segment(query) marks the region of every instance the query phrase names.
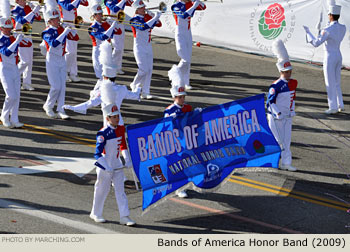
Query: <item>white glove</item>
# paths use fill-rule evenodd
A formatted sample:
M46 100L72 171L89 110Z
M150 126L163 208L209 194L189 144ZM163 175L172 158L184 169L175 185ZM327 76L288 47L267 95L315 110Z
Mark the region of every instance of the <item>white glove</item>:
M78 4L79 5L81 0L74 0L74 1L70 3L76 8L78 8Z
M200 2L199 0L196 0L193 2L193 6L186 11L186 13L192 17L193 16L196 9L200 3Z
M175 113L171 113L173 114L168 115L174 118L178 117L177 116L177 114Z
M157 19L159 19L162 14L162 12L161 11L157 11L155 16L156 16Z
M303 26L304 29L306 33L310 33L310 31L308 27L307 26Z
M123 6L124 5L126 4L126 0L121 0L116 6L119 8L124 9Z
M198 107L193 110L195 111L202 112L202 108Z
M61 34L61 35L58 36L56 40L60 42L61 43L71 30L71 29L68 25Z
M113 22L109 28L108 29L108 30L104 32L105 35L110 38L111 37L112 37L114 30L117 24L116 20L115 22L114 20Z
M24 35L23 34L19 34L16 39L8 48L8 50L11 50L9 51L14 52L16 49L18 45L23 39Z
M125 149L121 151L121 153L125 161L125 167L130 168L132 168L132 162L130 156L130 155L127 149Z
M36 5L32 11L36 14L37 12L38 14L40 10L40 6L38 5L37 6Z

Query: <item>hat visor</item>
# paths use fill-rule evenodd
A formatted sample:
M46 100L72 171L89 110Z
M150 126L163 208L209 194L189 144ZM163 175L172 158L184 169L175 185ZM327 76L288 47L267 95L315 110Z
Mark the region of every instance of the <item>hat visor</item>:
M112 116L119 115L121 114L117 111L113 111L115 112L108 113L107 116Z

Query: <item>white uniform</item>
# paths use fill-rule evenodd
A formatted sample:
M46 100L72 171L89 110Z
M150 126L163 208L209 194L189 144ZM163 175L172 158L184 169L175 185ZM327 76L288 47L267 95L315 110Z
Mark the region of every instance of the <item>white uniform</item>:
M97 133L96 140L96 144L95 159L97 160L95 164L96 167L97 179L95 183L94 198L91 214L102 218L104 203L108 195L112 183L113 182L115 194L120 216L122 218L129 215L128 200L124 190L124 180L125 176L123 170L123 164L119 157L122 152L124 158L125 150L127 153L127 147L125 139L125 126L119 126L115 128L109 124ZM126 161L130 163L130 160Z
M67 69L67 71L73 79L78 75L77 56L78 43L79 37L76 31L72 29L71 34L73 35L74 39L70 40L67 41L66 46L66 52L65 57ZM68 21L73 23L68 23L66 24L74 28L74 22L77 15L77 8L78 8L80 4L86 6L88 6L88 2L85 0L79 1L79 2L71 0L59 0L58 3L61 15L61 17L64 21ZM74 5L71 3L75 2Z
M346 31L345 25L339 24L338 21L334 21L329 23L327 27L321 31L321 35L316 38L307 30L307 37L308 41L315 47L317 47L324 43L324 58L323 67L325 82L328 98L328 105L330 110L344 109L343 97L341 87L341 78L342 56L340 50L340 45L345 35Z
M173 66L172 71L179 72L180 76L178 78L180 79L180 83L176 83L177 85L186 86L190 86L190 72L192 52L192 45L191 18L194 14L196 10L203 10L207 9L204 3L202 3L197 6L193 6L193 2L184 3L182 2L176 2L171 8L174 12L174 16L176 24L175 34L176 50L178 55L181 59L177 66L175 65ZM172 75L171 70L169 74L169 79L172 81L174 77ZM175 70L176 66L178 69L178 71Z
M142 93L146 95L150 95L150 90L151 80L153 68L153 55L151 39L151 34L153 26L161 27L161 23L158 19L160 18L149 16L151 15L146 14L145 16L139 15L135 15L130 21L135 23L132 27L134 37L134 41L133 48L135 59L138 66L138 70L136 75L133 81L130 85L133 91L138 87L142 87Z
M99 106L102 102L101 97L100 85L104 82L100 80L98 80L96 84L94 89L90 93L90 99L87 101L83 103L76 105L73 106L67 105L64 106L65 109L69 109L74 111L75 112L79 113L86 114L86 111L90 108ZM126 99L135 100L139 100L140 98L140 89L134 92L128 90L126 86L113 83L113 90L116 94L114 103L116 104L119 109L121 108L123 100ZM119 125L124 125L124 122L121 114L120 113L119 120ZM104 126L108 125L107 124L106 117L107 116L103 115L104 121ZM102 104L102 108L103 107L107 104Z
M2 110L1 116L1 120L6 122L10 122L11 124L15 124L19 123L18 114L20 99L20 88L21 82L20 77L20 73L17 66L18 60L18 43L14 51L8 49L11 44L16 42L14 36L7 36L0 33L0 78L4 91L6 95Z
M118 72L122 72L122 60L124 51L125 33L125 29L124 24L120 23L118 23L116 27L118 30L119 28L121 32L114 35L111 40L113 47L113 49L112 58L117 68ZM107 9L108 14L112 15L116 15L120 10L124 10L125 6L131 6L131 5L130 1L120 0L104 0L104 3Z
M33 51L32 38L30 34L24 38L20 44L18 54L20 58L20 61L18 65L19 70L22 75L23 73L23 89L34 90L31 86L33 59ZM21 30L24 24L31 23L35 20L41 20L41 16L37 14L34 14L34 12L30 6L26 5L23 7L17 4L11 11L11 13L15 18L15 23L14 30Z
M267 117L269 126L275 138L282 148L281 159L282 166L290 166L292 162L292 154L290 149L291 139L292 123L292 119L295 115L295 94L297 86L297 81L292 79L288 81L280 79L270 86L269 91L267 102L267 107L268 113Z
M64 112L63 106L65 102L66 78L67 71L65 57L64 58L65 50L66 38L63 39L62 43L57 40L58 36L62 33L64 29L60 26L57 28L50 26L43 31L43 37L47 49L46 58L46 70L48 79L50 86L50 90L46 101L43 107L45 110L52 109L57 101L57 112Z

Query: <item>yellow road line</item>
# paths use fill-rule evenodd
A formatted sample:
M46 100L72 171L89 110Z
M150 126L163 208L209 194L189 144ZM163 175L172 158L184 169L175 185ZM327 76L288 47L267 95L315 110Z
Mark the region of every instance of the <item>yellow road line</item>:
M292 193L311 198L323 201L334 204L340 205L346 207L350 207L350 205L342 202L333 200L326 198L310 194L298 191L292 190L286 188L280 187L273 185L257 181L241 177L237 176L232 176L232 178L242 180L256 184L265 186L276 189L284 191L290 193Z
M348 211L349 205L346 206L348 207L342 207L338 205L346 205L341 202L329 200L329 199L324 198L312 195L303 193L298 195L298 192L284 188L252 180L246 179L242 179L241 177L233 176L229 180L230 182L257 189L270 192L279 195L281 195L301 200L316 204L333 208L344 211ZM246 180L247 182L242 181L239 179ZM303 195L309 195L308 197L304 197ZM334 202L336 204L334 204L330 202Z
M56 131L46 128L38 126L28 124L24 124L24 129L29 131L38 133L44 135L48 135L58 139L76 143L83 145L84 145L95 148L95 142L94 140L78 137L68 134Z

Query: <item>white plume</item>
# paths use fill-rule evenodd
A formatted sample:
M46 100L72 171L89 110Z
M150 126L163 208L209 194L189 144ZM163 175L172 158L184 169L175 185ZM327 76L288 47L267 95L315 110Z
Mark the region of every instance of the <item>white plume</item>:
M168 72L168 76L170 81L171 79L171 85L174 86L181 86L182 80L182 75L178 66L177 65L173 65L171 69Z
M111 43L106 40L102 42L100 46L100 51L99 60L102 65L109 66L113 66L112 55L112 53L113 49Z
M280 40L275 40L272 44L272 52L273 52L276 57L277 55L278 61L280 61L289 60L289 56L287 51L282 40L278 39Z
M116 97L117 95L114 89L115 83L109 80L103 80L100 87L101 95L101 99L103 104L105 105L112 104L116 103Z
M4 18L9 18L10 16L10 1L8 0L0 0L0 16Z
M56 0L45 0L45 8L48 9L53 10L58 8L58 5Z

